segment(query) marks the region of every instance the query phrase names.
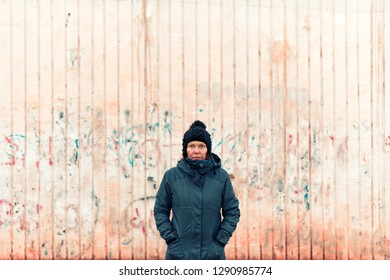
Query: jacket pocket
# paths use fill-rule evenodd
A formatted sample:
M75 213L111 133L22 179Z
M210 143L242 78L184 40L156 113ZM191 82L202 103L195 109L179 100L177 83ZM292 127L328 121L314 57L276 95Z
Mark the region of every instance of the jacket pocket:
M208 250L204 259L209 260L219 260L224 259L224 247L214 240L210 240L212 241L209 243Z
M178 240L176 240L174 241L168 245L167 251L166 254L166 259L169 260L184 260L185 258L185 256L181 247L180 241Z

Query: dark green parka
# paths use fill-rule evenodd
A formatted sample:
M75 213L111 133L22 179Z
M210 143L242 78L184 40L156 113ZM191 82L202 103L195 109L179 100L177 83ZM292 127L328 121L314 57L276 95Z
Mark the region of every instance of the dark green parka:
M226 259L224 248L235 230L240 217L239 203L236 197L228 173L221 166L221 160L217 155L212 154L213 167L202 176L198 171L192 169L185 160L178 161L177 166L167 171L164 176L158 191L154 208L154 212L157 228L168 245L165 259ZM172 220L170 220L170 213L172 209Z

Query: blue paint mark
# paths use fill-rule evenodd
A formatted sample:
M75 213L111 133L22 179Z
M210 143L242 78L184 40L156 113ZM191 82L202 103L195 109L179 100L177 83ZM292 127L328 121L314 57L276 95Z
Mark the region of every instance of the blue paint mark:
M306 193L304 195L304 199L305 205L307 210L310 210L309 195L309 187L307 184L304 189Z
M74 149L72 162L75 164L77 163L78 157L78 153L76 149Z
M76 147L73 152L73 158L72 160L74 164L76 164L78 159L78 155L79 141L77 138L75 141L75 145Z

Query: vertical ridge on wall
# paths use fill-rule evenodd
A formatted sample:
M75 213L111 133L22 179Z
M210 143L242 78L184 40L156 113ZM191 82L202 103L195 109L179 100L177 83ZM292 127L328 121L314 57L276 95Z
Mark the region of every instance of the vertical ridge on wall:
M207 4L208 14L208 39L207 37L208 58L207 62L208 66L208 80L209 102L209 113L208 128L212 138L212 151L217 154L221 153L223 138L221 127L223 118L222 93L222 71L221 71L223 60L223 39L222 24L212 24L215 22L219 23L222 22L222 3L219 1L208 0Z
M106 183L105 171L106 167L106 150L105 152L106 143L105 132L106 128L105 123L106 113L105 111L104 72L104 1L95 1L92 7L93 13L93 42L92 49L93 55L92 59L93 63L93 105L93 143L93 191L92 195L94 200L93 217L94 223L92 236L93 238L93 259L106 259L107 255L107 249L106 220L104 211L106 208L106 197L104 196Z
M133 143L132 117L134 113L133 104L133 61L132 52L133 44L132 40L133 16L133 9L130 2L122 1L118 3L119 7L118 24L119 31L118 38L119 45L118 62L118 71L119 95L118 99L119 121L119 129L116 137L118 142L120 169L120 178L119 182L120 190L119 206L120 216L119 228L120 232L120 240L119 257L122 259L131 259L133 256L133 246L132 207L131 202L133 198L133 169L134 159L132 141Z
M235 114L234 93L236 83L235 76L235 42L234 33L235 23L233 3L226 3L221 1L222 16L221 19L221 25L225 27L222 31L222 49L221 82L222 96L223 94L222 104L224 104L222 108L222 123L221 127L222 133L222 137L224 141L222 149L220 153L222 164L226 171L233 176L232 184L237 187L239 183L239 174L235 173L234 164L235 141L237 141L237 135L235 135ZM232 241L226 248L226 253L233 258L237 258L237 236L233 234Z
M133 212L132 223L134 227L133 234L133 253L134 259L142 259L146 256L145 237L141 232L144 228L140 224L140 217L144 217L145 213L143 203L137 203L138 201L141 202L145 191L143 181L145 175L143 166L144 164L144 157L145 125L144 115L145 101L145 78L144 74L145 68L145 41L144 37L145 35L144 26L145 24L143 16L143 3L137 3L134 7L133 21L134 47L132 51L134 67L133 70L133 110L132 121L134 129L134 136L133 148L135 149L134 154L134 169L132 186L133 190L132 210Z
M383 62L384 60L384 20L383 15L384 7L383 1L378 0L373 2L373 27L372 25L373 39L372 41L373 45L373 66L372 70L373 80L372 79L373 86L372 90L373 94L372 107L372 127L373 131L372 135L373 171L373 227L374 259L384 259L383 248L383 241L384 231L382 226L383 224L383 213L384 205L383 186L384 182L382 174L386 171L382 169L382 163L385 159L385 154L383 148L385 144L384 124L383 120L384 114L384 110L383 106L384 100L383 92L384 76Z
M185 106L184 103L191 103L185 100L184 93L185 66L184 53L185 49L184 29L183 22L184 2L178 1L169 2L170 11L169 12L169 33L170 43L169 47L170 57L170 85L168 94L171 96L171 100L170 105L172 117L172 125L176 128L172 130L172 138L171 142L172 148L170 162L168 167L175 166L177 161L181 158L178 152L180 149L182 137L184 133L188 128L190 124L186 123L184 111ZM190 101L192 96L193 98L193 93L187 95Z
M11 223L10 217L7 217L5 214L12 205L11 203L12 187L12 158L8 155L11 150L3 148L11 147L10 143L7 141L12 132L12 104L13 100L12 93L12 72L10 71L12 66L12 50L11 13L10 14L11 6L10 2L0 2L0 8L5 13L0 19L0 43L3 49L2 50L3 55L0 58L0 65L4 66L0 68L0 77L2 77L2 81L0 85L0 141L2 149L2 153L0 156L0 186L0 220L0 259L8 259L12 258L12 250L11 246L12 238L12 234L10 229Z
M38 12L38 3L26 2L24 6L25 20L25 36L24 40L25 48L25 65L26 69L25 76L25 95L26 129L25 153L26 161L26 187L24 213L25 213L23 218L26 238L26 259L35 259L39 258L40 243L38 227L39 221L39 209L37 212L37 205L40 205L39 200L39 156L39 130L40 124L39 111L40 105L38 77L39 65L39 56L38 41L39 37ZM35 13L25 13L31 10Z
M322 219L324 214L322 207L323 203L322 182L322 166L323 162L321 144L322 132L321 87L321 45L319 36L321 36L321 1L311 1L310 16L310 35L309 50L310 48L309 64L310 68L309 73L309 91L310 93L309 100L310 146L310 177L309 181L310 188L306 198L311 214L310 218L311 230L311 259L322 259L324 250L322 237L323 227Z
M305 44L307 48L307 57L305 57L307 70L307 74L305 82L301 85L306 86L307 96L305 99L306 104L302 104L302 109L305 108L305 117L304 122L307 122L306 127L307 131L305 137L307 137L307 151L304 153L308 156L305 163L307 170L304 180L304 184L302 181L303 193L303 205L305 206L308 231L307 232L308 239L307 243L310 249L307 250L307 259L313 259L313 227L314 229L313 220L313 197L315 194L315 188L312 179L313 165L312 158L313 144L312 140L313 118L311 115L312 109L313 91L311 87L313 66L312 63L312 47L311 43L313 42L312 37L314 33L312 28L313 22L312 12L316 9L312 1L308 1L307 7L306 22L307 41Z
M234 50L233 54L234 84L233 88L234 118L234 143L232 148L234 172L234 187L237 194L240 198L240 206L241 216L240 221L241 227L238 227L235 233L236 241L237 259L248 259L249 255L249 248L247 228L250 226L248 222L248 160L248 139L249 135L248 116L248 99L249 95L248 88L248 35L247 23L248 17L248 2L242 3L234 2L233 7L233 24L234 28L233 37L233 46ZM239 146L243 149L238 149Z
M94 188L93 151L95 142L93 136L93 121L94 115L93 102L93 68L90 66L93 58L93 26L92 28L93 14L92 3L82 4L79 0L78 5L79 14L78 27L78 60L79 82L79 145L78 149L79 157L79 169L80 188L79 192L80 198L79 205L80 259L91 259L94 257L93 240L92 235L93 231L94 219L91 213L95 205L94 196ZM90 28L81 28L85 26Z
M120 164L118 152L119 141L117 136L120 130L118 123L119 118L118 77L119 76L118 67L119 60L118 59L118 17L117 8L118 2L111 4L106 1L104 6L105 14L105 24L104 28L105 44L105 86L106 102L105 106L106 116L106 153L107 167L106 171L107 181L106 188L107 206L105 215L107 219L107 248L108 252L107 259L119 259L119 194L119 176Z
M286 54L286 88L287 92L286 117L286 133L287 137L286 150L286 182L285 186L286 190L286 202L285 206L286 224L286 259L298 259L298 202L298 180L297 176L298 172L298 158L297 151L298 139L297 135L298 117L298 85L297 72L298 65L297 60L290 58L297 57L298 53L298 24L285 26L287 50L285 50ZM286 21L297 22L296 2L287 2L285 7L286 11Z
M389 51L386 51L386 47L390 45L390 28L385 26L390 26L390 5L384 1L383 3L384 9L384 44L383 48L384 52L383 54L384 58L383 63L384 81L383 85L384 103L383 105L384 109L384 134L385 140L385 159L383 164L385 172L383 174L384 178L384 223L384 229L383 246L384 256L386 260L390 260L390 192L388 189L390 182L390 176L389 172L386 172L389 168L390 158L390 102L390 93L389 89L390 81L390 71L386 72L386 69L389 69L389 57L390 59Z
M39 66L38 71L39 127L38 125L39 141L38 173L39 179L39 202L36 206L36 210L39 217L37 228L40 242L37 245L39 249L39 254L36 258L43 259L53 259L53 240L52 235L53 229L52 186L53 182L52 177L52 161L51 154L53 129L52 120L52 108L53 104L52 100L53 96L52 87L52 58L51 35L51 28L43 28L43 26L51 26L51 8L50 1L40 1L38 5L38 62ZM46 45L46 49L42 47Z
M334 100L335 96L334 55L334 25L332 20L334 17L334 2L326 2L322 2L323 38L322 43L322 55L323 69L322 73L323 85L323 126L322 149L324 154L323 183L324 209L324 259L336 259L335 228L335 220L336 210L330 206L334 204L335 190L335 178L334 173L335 169L334 141Z
M80 1L78 0L76 4L77 14L78 15L77 22L77 73L78 80L77 81L77 132L78 137L75 143L75 147L74 154L77 159L78 174L77 181L78 186L77 195L77 216L78 226L77 224L78 230L77 234L78 242L78 259L82 259L82 244L81 221L82 216L80 211L81 205L81 188L82 190L81 181L81 177L80 152L80 142L82 142L81 129L81 79L80 81L81 73L81 69L80 62L81 58L80 34L81 33L80 28L81 14Z
M279 15L272 17L270 25L270 33L272 37L269 43L271 74L271 98L272 114L271 118L272 122L271 136L272 170L272 177L271 182L273 207L272 211L273 227L273 259L286 259L285 243L286 239L285 206L286 189L285 188L285 146L285 120L284 122L286 92L285 87L285 51L286 49L284 24L285 18L284 8L285 4L281 1L278 2L272 2L271 7L272 11L279 10Z
M248 93L247 96L247 118L248 123L247 142L248 147L247 151L248 157L248 175L246 182L248 190L247 209L247 221L248 225L246 229L246 233L248 238L248 259L260 259L260 212L258 208L260 201L260 172L258 162L260 157L259 148L259 130L260 114L258 109L260 104L259 91L259 67L260 63L258 46L259 46L260 35L259 28L260 24L259 15L260 6L258 1L249 1L246 13L246 28L247 42L246 49L247 53L246 58L246 67L247 77L246 84Z
M334 11L334 48L334 72L333 72L335 84L334 85L334 124L334 143L333 147L336 158L334 167L336 172L334 173L335 179L335 199L334 203L335 207L336 249L336 259L346 259L348 250L346 242L347 220L346 216L348 212L345 193L347 185L346 176L346 153L347 149L346 142L346 120L345 116L346 98L346 73L345 32L346 24L345 17L346 13L345 8L345 3L341 1L334 1Z
M64 6L52 4L53 29L53 93L53 173L54 174L53 181L53 223L55 227L53 230L53 235L54 259L66 259L66 220L65 216L66 202L66 166L67 168L66 156L67 142L65 129L66 125L66 108L65 104L66 98L66 80L65 69L66 62L65 33L66 12Z
M12 171L11 175L12 181L11 210L13 214L11 217L11 254L13 259L25 259L26 253L26 238L25 231L20 228L24 226L25 218L24 212L26 185L26 175L23 171L25 164L25 137L26 133L25 116L25 104L26 92L25 79L26 75L25 50L25 34L24 17L17 17L18 14L25 15L23 2L19 1L11 4L11 50L11 92L17 92L20 98L11 98L11 104L12 108L11 129L12 131L8 142L11 149L11 159L15 159L15 163L12 167ZM19 29L22 32L14 32ZM20 242L13 242L18 239Z
M66 43L65 80L66 94L65 117L66 125L65 129L66 145L66 195L65 221L66 225L65 229L66 259L80 259L80 244L79 207L80 203L79 190L80 189L79 180L80 175L79 168L79 132L80 128L79 117L79 64L79 59L80 55L79 48L78 22L80 17L77 0L72 1L67 1L65 7L66 19L65 26L66 30L65 45Z
M346 37L347 77L347 118L347 145L348 149L347 158L347 172L348 184L347 188L348 196L348 231L348 259L360 259L359 232L359 203L359 192L355 190L360 188L359 183L359 148L359 135L358 131L359 115L358 117L359 110L357 84L358 70L357 63L357 41L358 33L357 22L358 18L357 11L358 6L356 2L352 3L346 0L347 18L347 23L348 31L346 31Z
M370 2L370 51L370 56L369 71L370 69L369 78L369 111L368 118L369 116L369 121L368 125L370 129L369 142L369 172L370 176L369 178L370 190L371 190L369 207L371 216L369 221L370 227L370 249L371 257L375 260L374 235L374 218L375 220L374 212L375 208L374 203L374 199L375 195L374 190L374 175L373 177L374 170L373 168L374 164L374 160L373 156L374 150L374 132L373 125L374 117L373 119L374 111L373 113L374 91L374 76L373 78L374 70L374 31L374 4L375 0Z
M203 1L196 1L195 12L194 16L195 22L194 32L195 40L195 58L196 56L195 65L195 90L197 102L196 101L195 118L204 121L207 126L207 128L212 135L212 118L215 112L211 110L211 99L212 94L210 88L210 20L209 7L210 1L205 0Z
M371 117L370 119L371 99L370 95L371 91L371 35L368 41L363 35L359 35L359 88L360 106L359 110L360 118L360 149L361 179L360 181L362 194L361 195L361 226L360 230L362 231L360 242L362 252L361 253L361 259L373 259L372 248L372 226L371 222L372 218L371 203L372 192L371 175L371 157L370 153L371 147ZM359 1L359 29L362 34L371 34L371 26L370 20L371 14L371 6L369 2Z
M169 4L166 2L157 1L156 11L157 15L156 23L156 48L157 64L156 68L157 76L157 91L158 107L157 105L159 126L158 133L158 141L157 146L160 152L160 156L156 163L158 171L155 181L155 186L157 190L162 179L164 170L166 170L170 164L171 160L171 151L170 138L171 132L170 121L171 117L169 86L170 88L170 69L168 71L170 55L170 37L168 33L170 26L165 19L169 11ZM156 259L165 259L165 242L160 238L159 233L156 233L157 251ZM150 217L152 224L154 217ZM164 36L165 33L168 36Z
M287 170L289 165L289 156L290 135L290 125L288 117L291 114L289 108L290 101L292 94L289 89L290 79L289 81L290 76L289 72L290 68L290 64L288 58L291 53L290 45L291 43L288 37L289 36L287 32L288 28L287 22L289 18L290 14L289 12L290 8L288 3L283 3L283 75L283 84L282 88L283 94L283 151L283 175L284 197L284 204L282 210L284 214L284 245L283 252L284 250L285 259L289 259L289 229L288 213L289 205L289 195L290 191L289 182L289 178Z
M146 171L145 184L145 217L144 217L146 240L146 259L158 259L158 255L159 235L154 225L154 217L153 213L154 201L155 196L160 179L156 174L159 174L159 163L161 162L160 133L160 113L159 106L160 102L159 93L159 82L158 59L159 59L157 38L152 36L158 32L157 19L157 9L156 4L148 3L144 3L144 16L147 26L145 39L147 50L146 48L147 73L146 77L147 101L146 121L147 125L146 144L146 151L145 155L146 159L145 167Z
M297 150L298 156L298 227L298 259L310 259L311 249L310 216L311 216L309 199L311 186L310 185L310 134L309 111L309 81L308 81L310 69L309 68L309 57L310 19L308 18L310 8L309 1L299 6L298 11L298 26L297 41L299 41L298 74L298 79L297 83L298 87L298 96L297 105L298 121L297 125L298 133L298 146Z
M270 133L272 124L270 115L273 111L270 107L272 95L271 96L270 65L270 53L269 44L270 38L266 36L263 36L259 38L260 44L260 71L262 74L260 78L260 83L261 87L260 92L260 123L259 150L260 156L259 160L261 179L262 185L260 189L260 203L259 208L261 209L260 224L260 240L261 252L260 250L261 259L272 259L273 256L272 251L273 242L272 241L272 227L273 223L272 216L272 210L269 206L272 198L271 187L271 182L270 182L272 174L270 151L271 141ZM268 34L270 27L263 23L270 21L270 16L271 14L267 3L262 1L260 5L260 17L263 22L260 24L261 34Z
M175 21L175 23L181 26L181 58L180 56L182 76L180 92L181 91L182 108L176 112L182 115L183 132L185 132L189 126L195 119L197 115L198 93L196 89L197 85L196 76L197 71L196 66L197 62L196 45L196 16L195 18L196 13L197 1L185 3L185 1L181 1L180 6L180 12L176 14L178 20L180 17L180 21ZM173 17L175 17L174 13Z

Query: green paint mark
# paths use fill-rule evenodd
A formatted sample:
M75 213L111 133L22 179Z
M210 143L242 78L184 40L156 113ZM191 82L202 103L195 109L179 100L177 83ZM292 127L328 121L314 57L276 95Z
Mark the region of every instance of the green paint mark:
M223 141L221 140L217 145L217 147L221 145L222 145Z
M100 201L98 197L97 196L93 194L93 198L95 199L95 205L98 209L99 207Z
M73 162L75 165L78 159L78 153L76 149L75 149L73 153Z
M128 161L131 166L134 167L134 159L130 156L132 155L130 155L132 151L132 147L130 147L128 153Z
M316 134L316 129L314 129L313 136L313 141L315 145L317 141L316 137L317 139Z
M171 134L172 130L170 124L165 124L164 127L165 131L166 129L171 136Z
M199 110L202 114L203 110L201 107Z
M75 141L75 145L76 147L73 152L73 162L75 165L78 159L78 155L79 141L77 138Z
M278 190L279 192L283 192L284 187L283 182L282 180L279 180L277 186L278 186Z
M278 215L281 215L284 211L284 209L279 206L277 206L276 210Z
M13 136L18 137L25 139L26 138L25 135L19 134L12 134L8 136L11 137L15 137Z
M125 246L129 245L132 241L131 238L130 240L122 242L122 245L126 245Z

